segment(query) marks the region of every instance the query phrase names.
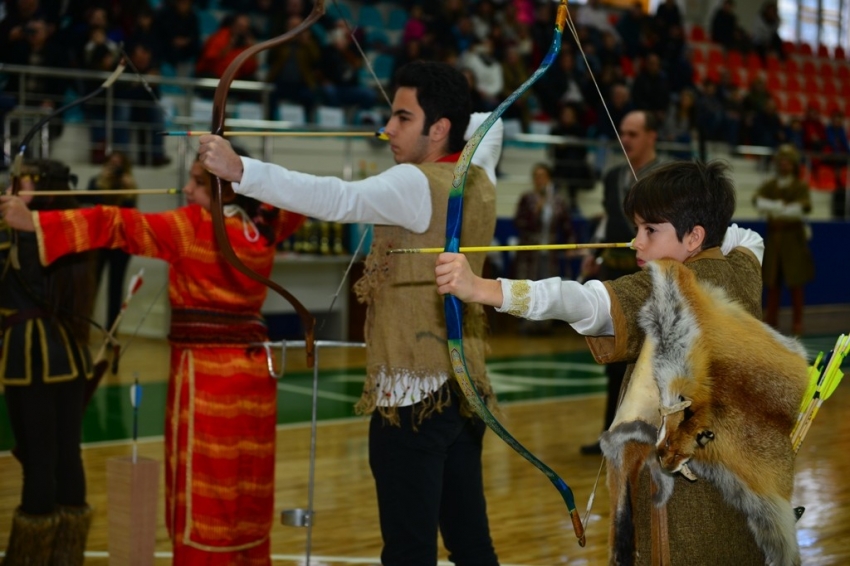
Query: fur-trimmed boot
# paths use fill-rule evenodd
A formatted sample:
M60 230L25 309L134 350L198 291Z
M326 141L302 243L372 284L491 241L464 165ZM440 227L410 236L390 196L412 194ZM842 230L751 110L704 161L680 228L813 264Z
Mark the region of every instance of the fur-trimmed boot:
M51 556L53 545L59 525L59 513L53 513L41 515L32 515L22 512L18 507L13 517L11 532L3 563L4 566L49 566L51 562Z
M82 566L84 562L84 554L86 546L87 537L91 523L93 512L91 507L87 505L81 506L58 506L57 511L59 518L59 525L52 548L53 549L51 566Z

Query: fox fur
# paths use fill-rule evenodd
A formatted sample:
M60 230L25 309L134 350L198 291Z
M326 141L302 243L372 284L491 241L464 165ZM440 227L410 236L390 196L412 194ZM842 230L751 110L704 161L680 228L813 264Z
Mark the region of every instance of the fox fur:
M634 550L634 527L632 516L636 475L646 466L655 485L654 504L663 506L672 494L674 473L714 485L729 505L741 511L768 565L794 566L800 563L791 502L794 460L790 437L808 381L806 351L796 340L783 336L748 313L720 289L698 281L693 272L679 262L666 260L649 263L652 282L651 296L640 312L639 325L647 336L614 423L602 439L603 452L609 459L609 486L612 498L612 563L629 564Z

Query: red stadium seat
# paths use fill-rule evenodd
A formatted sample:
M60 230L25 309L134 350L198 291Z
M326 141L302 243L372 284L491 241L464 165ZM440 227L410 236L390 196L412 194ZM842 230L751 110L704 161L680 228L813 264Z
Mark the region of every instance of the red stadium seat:
M837 111L842 113L844 112L844 108L842 99L835 97L828 97L827 101L825 106L827 114L831 114Z
M839 79L845 79L850 78L850 66L842 62L837 65L836 74Z
M802 42L797 45L797 53L801 55L811 57L813 54L813 50L811 45L807 43Z
M828 58L830 57L829 50L827 46L823 44L819 44L817 50L817 56L820 58Z
M817 111L820 115L823 111L823 107L819 97L815 96L810 96L806 104L806 108Z
M816 75L817 71L814 61L808 59L803 61L802 67L802 71L804 75Z
M731 69L735 69L740 68L743 64L743 58L740 52L736 51L728 51L726 61L727 66Z
M706 62L707 58L704 50L697 46L692 45L691 54L692 52L691 62L694 64L702 64Z
M692 25L690 32L690 38L691 42L706 42L706 35L705 31L703 27L698 25Z
M787 97L785 108L785 112L792 115L802 115L803 111L803 105L801 100L797 94L792 94Z
M838 96L838 83L834 78L830 77L828 78L821 78L821 88L820 92L825 96Z
M779 92L784 89L784 77L779 73L768 73L766 79L766 86L769 91L773 93Z
M762 59L755 52L750 52L746 58L746 66L751 72L755 70L759 70L763 69Z
M802 86L797 74L787 74L785 82L785 88L787 91L796 93L802 91Z
M819 68L819 73L821 77L825 78L829 78L831 79L834 75L835 71L833 66L830 61L823 61Z
M837 46L835 49L833 57L834 59L839 61L843 61L846 57L845 50L842 46Z
M783 51L785 55L790 56L797 52L797 47L795 43L786 40L782 42L783 46Z
M723 64L724 63L722 51L718 48L710 48L708 59L709 66L715 67Z
M795 74L799 73L799 66L797 62L794 58L788 58L785 62L783 68L784 71L789 74Z

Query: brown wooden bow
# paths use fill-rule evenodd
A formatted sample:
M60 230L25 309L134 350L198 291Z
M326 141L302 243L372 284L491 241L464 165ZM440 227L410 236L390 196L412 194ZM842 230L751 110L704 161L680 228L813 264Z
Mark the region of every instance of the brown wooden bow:
M315 359L315 317L293 295L280 285L248 268L236 255L226 233L223 208L224 181L218 177L211 174L211 212L215 237L221 253L229 264L248 277L274 290L295 308L304 328L307 360L308 367L313 368ZM324 0L316 0L310 14L301 24L282 35L257 44L245 50L231 62L221 78L214 95L211 133L220 136L224 135L225 125L226 102L230 86L238 70L243 63L262 51L282 44L296 36L316 22L325 12Z

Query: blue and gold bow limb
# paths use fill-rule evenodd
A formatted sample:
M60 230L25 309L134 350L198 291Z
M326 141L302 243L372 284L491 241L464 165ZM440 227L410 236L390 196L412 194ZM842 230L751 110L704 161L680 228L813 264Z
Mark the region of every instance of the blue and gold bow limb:
M584 530L571 489L562 478L515 439L492 414L479 394L469 373L465 359L463 345L463 302L451 295L446 295L444 304L447 328L447 341L453 373L465 397L476 414L502 439L517 452L546 475L560 493L569 511L575 533L581 547L585 544ZM567 14L566 0L561 0L558 8L554 37L549 51L534 74L496 108L476 130L466 144L455 166L448 204L445 251L457 253L459 249L463 214L463 199L465 184L472 158L480 143L490 128L501 116L508 107L544 74L559 53Z

